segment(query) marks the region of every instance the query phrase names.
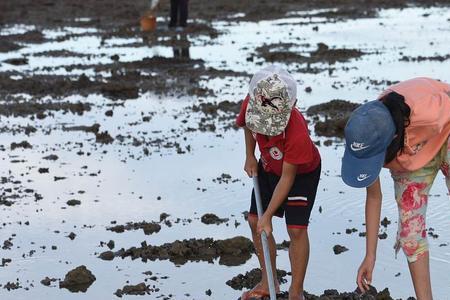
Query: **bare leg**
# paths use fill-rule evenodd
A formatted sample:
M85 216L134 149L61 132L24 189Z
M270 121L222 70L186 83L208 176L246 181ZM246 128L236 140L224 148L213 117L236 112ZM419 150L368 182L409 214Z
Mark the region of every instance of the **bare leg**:
M258 221L257 217L249 216L248 220L252 233L252 237L257 256L261 267L262 273L262 278L261 282L257 286L257 290L269 291L268 284L268 280L267 275L265 269L265 265L262 247L261 236L257 234L256 230L257 226L257 221ZM277 293L279 292L279 286L276 275L276 244L273 235L268 236L268 241L272 266L272 268L274 275L275 285Z
M430 274L429 261L429 252L425 252L416 262L409 263L409 267L414 286L415 291L417 300L433 300L432 294Z
M289 254L291 266L292 278L292 282L289 291L289 300L303 300L304 285L303 287L308 262L309 258L309 241L307 229L288 228L288 232L291 240L289 250Z

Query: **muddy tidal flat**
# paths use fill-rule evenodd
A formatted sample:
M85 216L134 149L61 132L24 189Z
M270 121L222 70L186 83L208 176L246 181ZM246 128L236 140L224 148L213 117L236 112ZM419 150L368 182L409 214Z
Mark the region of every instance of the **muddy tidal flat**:
M450 82L450 1L302 1L191 1L189 25L183 33L167 29L169 1L162 1L157 20L157 31L150 33L141 32L138 22L149 1L61 0L2 0L0 7L0 300L59 299L238 299L244 290L251 288L261 277L246 221L252 183L243 170L245 152L243 134L234 124L252 74L269 63L280 64L292 73L298 84L298 107L308 120L311 135L322 156L322 175L309 229L311 253L305 287L308 299L411 299L414 293L405 257L401 252L396 259L393 248L397 229L397 210L389 173L382 171L383 202L377 261L371 292L362 296L355 292L356 273L365 251L364 191L345 186L340 177L340 161L344 152L343 131L348 115L361 104L374 99L389 85L414 77L425 76ZM435 299L450 300L450 201L443 177L439 174L431 191L427 215L427 231L430 247L432 285ZM290 281L287 234L283 220L276 219L273 224L278 250L278 274L282 292L277 299L286 299Z

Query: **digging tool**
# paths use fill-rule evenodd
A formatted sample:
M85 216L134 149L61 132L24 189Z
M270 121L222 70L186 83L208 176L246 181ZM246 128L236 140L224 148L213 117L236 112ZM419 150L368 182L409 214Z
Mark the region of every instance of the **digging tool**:
M270 254L268 242L267 235L264 230L261 235L262 244L264 260L268 279L269 290L270 296L270 300L276 300L275 284L274 281L271 262L270 258ZM261 218L263 214L263 210L262 205L259 184L257 176L253 176L253 183L256 202L258 218Z

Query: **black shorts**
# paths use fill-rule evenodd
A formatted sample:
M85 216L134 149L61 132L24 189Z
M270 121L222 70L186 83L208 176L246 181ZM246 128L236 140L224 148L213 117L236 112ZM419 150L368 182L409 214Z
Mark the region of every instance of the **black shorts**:
M321 172L321 164L312 172L304 174L297 174L295 180L286 200L283 203L277 210L275 215L282 218L285 213L285 220L288 228L307 228L310 216L314 203ZM280 177L272 173L265 172L260 162L258 168L258 180L260 188L263 211L267 209L273 193ZM257 216L257 212L255 195L253 189L251 199L251 204L249 212L249 216Z

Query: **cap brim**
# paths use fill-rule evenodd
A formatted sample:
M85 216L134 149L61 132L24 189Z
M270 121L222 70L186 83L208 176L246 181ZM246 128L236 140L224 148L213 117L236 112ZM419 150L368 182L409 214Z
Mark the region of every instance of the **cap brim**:
M255 109L249 110L250 104L248 104L245 116L246 126L252 131L261 134L269 136L276 136L280 134L284 131L288 124L291 115L291 111L275 114L265 119L261 118L263 114ZM273 122L272 121L276 116L277 120Z
M384 164L385 156L385 152L376 155L369 158L360 159L353 156L346 147L342 161L341 174L343 181L348 185L352 187L359 188L367 187L374 183L378 177Z

